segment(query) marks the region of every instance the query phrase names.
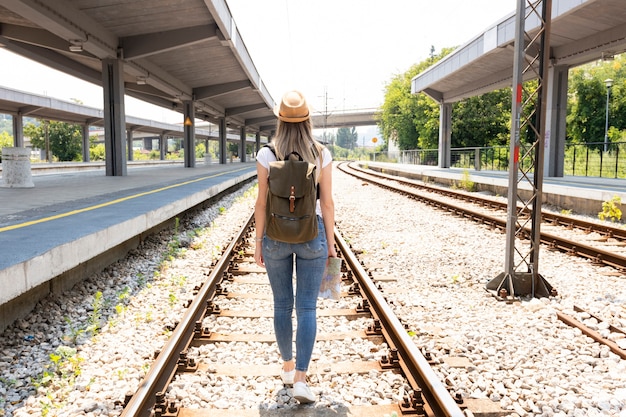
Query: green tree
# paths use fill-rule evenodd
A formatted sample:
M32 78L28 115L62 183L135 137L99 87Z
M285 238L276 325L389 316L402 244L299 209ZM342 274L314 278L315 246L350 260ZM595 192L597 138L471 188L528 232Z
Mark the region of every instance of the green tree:
M41 149L46 149L46 129L47 127L51 153L60 161L69 161L78 160L81 154L82 144L82 130L80 125L69 124L64 122L51 121L48 123L43 123L37 126L33 123L29 123L24 126L24 135L30 138L33 147Z
M12 135L5 131L1 132L0 133L0 149L6 147L13 147L14 145L14 140Z
M336 145L343 148L348 149L353 149L358 139L358 134L355 127L350 128L342 127L337 130Z
M6 147L13 147L14 143L13 137L7 132L6 131L2 131L1 133L0 131L0 163L2 160L2 149Z
M604 142L606 118L607 90L605 80L613 79L609 100L609 141L620 141L622 137L621 133L626 127L626 55L622 54L607 62L595 62L572 69L569 78L567 128L567 138L570 143Z
M501 145L507 144L510 136L511 94L511 88L506 88L466 99L454 104L452 114L452 147L481 147Z
M411 93L411 79L451 52L453 48L445 48L439 55L435 55L432 49L430 57L418 64L413 65L408 71L403 74L395 75L385 88L385 100L379 111L378 118L378 124L387 148L390 141L394 141L400 149L436 148L438 141L438 128L439 108L436 102L423 93L415 95Z

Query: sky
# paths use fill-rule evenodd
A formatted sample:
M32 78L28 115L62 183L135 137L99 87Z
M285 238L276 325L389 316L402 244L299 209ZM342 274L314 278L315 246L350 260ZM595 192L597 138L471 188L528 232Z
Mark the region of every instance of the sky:
M226 0L245 45L266 87L277 103L285 90L296 89L302 91L315 113L377 108L383 103L385 86L395 75L405 73L412 65L427 59L433 46L437 54L443 48L463 45L515 11L517 0L230 0ZM102 108L102 87L76 79L0 48L0 86L69 101L76 99L88 106ZM181 115L139 101L127 96L125 104L127 114L172 123L179 123Z

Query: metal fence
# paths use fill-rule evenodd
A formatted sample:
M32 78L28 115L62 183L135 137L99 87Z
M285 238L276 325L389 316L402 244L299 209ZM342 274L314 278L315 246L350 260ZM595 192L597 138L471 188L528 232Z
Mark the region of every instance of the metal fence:
M581 144L566 144L564 155L564 175L601 177L608 178L626 178L626 142L609 143L605 152L603 141ZM479 147L457 148L451 149L451 167L480 170L508 171L510 150L508 146L497 146L495 147ZM374 161L433 166L438 166L438 149L429 149L427 150L411 150L381 153L371 153L369 159ZM530 147L525 149L523 145L520 149L520 165L525 171L532 172L534 164L534 154Z

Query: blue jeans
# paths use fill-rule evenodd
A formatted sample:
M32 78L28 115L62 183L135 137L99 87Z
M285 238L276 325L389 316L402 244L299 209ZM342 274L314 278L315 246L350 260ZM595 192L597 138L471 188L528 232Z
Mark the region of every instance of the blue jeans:
M297 354L295 369L301 371L307 371L316 337L316 312L317 300L322 279L328 256L327 242L323 220L318 215L318 234L316 238L306 243L293 244L275 241L265 236L263 242L262 251L267 272L273 293L274 307L274 328L279 351L284 362L293 359L293 349L292 345L293 335L292 315L294 304L293 273L295 254L296 283L295 302L297 323L296 336L296 350Z

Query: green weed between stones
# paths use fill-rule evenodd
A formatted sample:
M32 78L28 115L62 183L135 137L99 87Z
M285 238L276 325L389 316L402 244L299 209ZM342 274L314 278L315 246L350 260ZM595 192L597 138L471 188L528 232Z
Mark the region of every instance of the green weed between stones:
M622 211L620 210L621 204L621 198L615 194L612 199L607 201L603 202L602 207L602 211L598 213L598 218L603 221L609 219L614 222L621 220Z

